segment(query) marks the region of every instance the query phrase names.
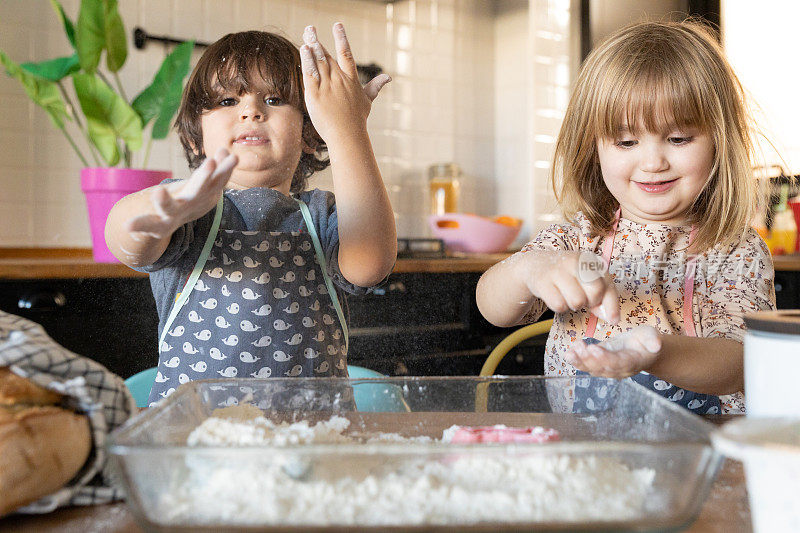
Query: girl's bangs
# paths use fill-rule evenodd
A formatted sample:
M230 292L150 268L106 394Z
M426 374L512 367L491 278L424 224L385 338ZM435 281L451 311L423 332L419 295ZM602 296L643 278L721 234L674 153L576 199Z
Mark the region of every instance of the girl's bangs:
M595 132L598 138L615 138L625 131L636 132L647 131L651 133L661 133L684 128L697 128L704 132L709 130L711 121L696 95L706 92L697 90L701 85L686 72L668 76L667 72L675 73L675 69L670 69L660 65L658 69L650 68L643 72L622 74L605 94L600 94L595 106Z

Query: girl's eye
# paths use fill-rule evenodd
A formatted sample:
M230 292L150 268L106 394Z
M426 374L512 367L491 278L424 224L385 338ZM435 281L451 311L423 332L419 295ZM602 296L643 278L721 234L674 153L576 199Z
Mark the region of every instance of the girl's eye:
M615 142L615 145L622 148L629 148L633 147L636 143L636 141L634 140L620 140Z
M266 97L265 99L265 103L270 106L278 106L282 104L283 103L280 97Z
M669 142L674 145L680 145L687 144L693 140L693 137L669 137Z
M236 105L236 101L234 98L228 97L229 98L225 98L219 102L219 105L225 107L232 106Z

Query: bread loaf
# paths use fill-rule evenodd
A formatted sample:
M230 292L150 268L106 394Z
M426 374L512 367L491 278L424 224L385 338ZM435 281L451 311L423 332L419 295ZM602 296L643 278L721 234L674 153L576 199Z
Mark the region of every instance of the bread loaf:
M0 368L0 517L57 490L68 482L78 473L88 457L91 449L91 431L86 417L58 406L63 397L10 372L7 368Z

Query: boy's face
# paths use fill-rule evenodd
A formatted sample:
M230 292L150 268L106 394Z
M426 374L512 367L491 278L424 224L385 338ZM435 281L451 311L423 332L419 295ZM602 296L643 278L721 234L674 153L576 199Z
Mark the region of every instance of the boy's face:
M252 92L240 94L224 94L218 99L216 107L203 113L201 119L204 154L215 154L220 147L238 156L239 161L227 186L233 188L269 187L288 195L292 178L304 150L309 151L302 139L303 116L300 110L262 88L257 88Z

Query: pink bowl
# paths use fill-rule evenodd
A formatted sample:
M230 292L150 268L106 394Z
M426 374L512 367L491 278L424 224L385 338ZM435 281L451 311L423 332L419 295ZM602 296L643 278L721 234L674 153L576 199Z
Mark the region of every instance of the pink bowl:
M453 251L477 253L493 253L506 251L519 233L521 226L521 222L515 226L498 223L491 219L471 214L455 213L450 213L443 215L431 215L428 220L434 236L443 240L446 246Z

